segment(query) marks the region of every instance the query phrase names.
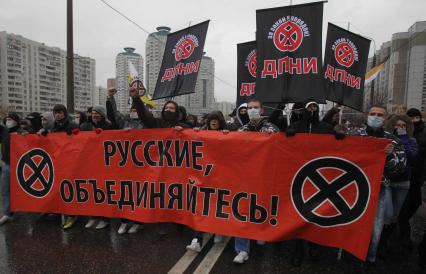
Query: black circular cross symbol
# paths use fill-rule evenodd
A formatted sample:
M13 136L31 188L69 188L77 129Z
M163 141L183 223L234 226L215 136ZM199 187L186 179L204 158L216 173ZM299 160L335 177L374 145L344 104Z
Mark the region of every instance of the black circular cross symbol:
M278 50L285 52L287 51L292 52L298 49L301 44L303 40L303 31L299 25L291 21L287 21L279 26L275 31L273 38L274 44Z
M175 56L176 61L180 61L180 60L189 58L192 54L195 49L195 44L193 40L189 38L187 38L185 39L179 43L176 49Z
M41 198L47 195L50 191L52 187L54 180L54 174L53 165L52 161L50 157L46 152L42 150L37 148L30 151L23 155L20 159L17 166L17 176L19 183L23 190L29 194L38 198ZM26 167L30 171L30 175L25 173ZM39 187L34 186L39 182ZM47 172L43 171L47 168ZM38 158L38 165L36 162Z
M354 64L355 58L354 49L348 43L344 42L343 42L336 46L335 51L335 57L337 62L341 65L346 67L350 67Z
M310 161L301 168L295 176L292 183L291 192L291 196L293 204L298 213L307 221L318 225L322 227L327 227L345 225L353 222L360 218L364 213L368 205L370 193L370 185L368 179L362 170L353 163L343 159L329 157L331 158L320 158ZM339 192L352 184L355 184L357 191L356 200L351 206L345 198ZM332 204L338 212L338 215L328 216L324 216L315 212L319 208L327 201ZM304 199L303 190L304 192L304 183L308 180L313 184L318 191L307 199ZM320 170L326 170L328 169L339 170L342 174L330 182L321 174Z

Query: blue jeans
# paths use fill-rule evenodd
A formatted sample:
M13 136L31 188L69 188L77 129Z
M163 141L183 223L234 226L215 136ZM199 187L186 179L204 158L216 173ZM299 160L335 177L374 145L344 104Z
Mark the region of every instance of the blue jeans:
M381 234L383 229L385 217L385 212L388 211L386 207L387 205L385 201L392 198L387 197L391 192L386 189L390 187L381 186L381 187L377 204L372 234L371 240L367 256L367 261L371 262L375 262L379 243Z
M1 176L2 192L2 198L3 214L8 216L12 216L13 214L10 210L10 166L4 162L2 162L2 172Z
M408 193L408 189L392 186L386 188L387 193L385 202L386 204L385 220L384 223L386 225L397 223L400 212L405 200Z
M242 238L235 237L234 240L234 248L237 253L242 252L240 251L244 251L248 253L249 253L250 247L250 239Z

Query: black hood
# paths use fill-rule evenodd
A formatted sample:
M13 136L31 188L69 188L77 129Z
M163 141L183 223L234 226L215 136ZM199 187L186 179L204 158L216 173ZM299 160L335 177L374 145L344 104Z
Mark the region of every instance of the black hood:
M206 125L208 130L211 130L209 124L211 120L218 120L220 125L219 130L224 130L226 126L226 122L224 118L223 113L219 111L214 111L207 116L206 121Z

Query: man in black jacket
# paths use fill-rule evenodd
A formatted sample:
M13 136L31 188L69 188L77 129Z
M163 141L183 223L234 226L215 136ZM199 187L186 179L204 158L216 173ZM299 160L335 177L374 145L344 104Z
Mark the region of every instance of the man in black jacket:
M411 117L414 127L414 136L417 142L419 155L415 165L413 168L410 187L407 198L400 215L399 221L403 224L407 224L408 220L412 217L422 203L421 189L426 179L426 126L423 120L420 110L412 108L407 111L407 116ZM423 237L422 243L418 246L419 256L419 263L424 265L426 260L426 237ZM402 232L406 232L403 236L407 237L409 233L405 231L410 227L402 225Z
M151 112L147 110L145 106L141 100L137 91L134 87L129 90L129 95L133 101L133 105L137 111L139 117L142 122L146 128L175 128L180 129L189 127L188 125L179 121L178 104L173 101L167 101L164 105L161 114L161 118L155 118Z
M51 132L66 132L67 134L71 134L73 130L78 128L78 125L71 121L66 107L64 105L58 104L60 105L55 105L53 109L53 113L55 121L54 126Z
M334 134L333 126L327 123L323 122L319 120L319 108L318 103L313 101L309 101L305 106L302 113L302 119L296 122L289 125L286 132L290 135L294 132L295 133L305 133L326 134Z

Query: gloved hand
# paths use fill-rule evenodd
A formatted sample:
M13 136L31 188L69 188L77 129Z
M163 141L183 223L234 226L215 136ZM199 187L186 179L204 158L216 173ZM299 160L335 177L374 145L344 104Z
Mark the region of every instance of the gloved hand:
M72 128L71 130L70 128L66 130L67 135L72 135Z
M287 137L292 137L296 135L296 130L292 129L287 129L286 132L285 131Z
M96 128L95 130L96 134L100 134L103 130L100 128Z
M348 130L345 125L339 124L334 127L335 135L336 140L343 140L345 137L348 131Z
M46 137L48 133L48 130L47 130L43 128L38 132L38 134L43 136Z
M77 135L80 131L80 129L78 128L76 128L72 130L72 134Z
M338 140L343 140L346 136L347 135L342 133L336 132L335 135L335 139Z

